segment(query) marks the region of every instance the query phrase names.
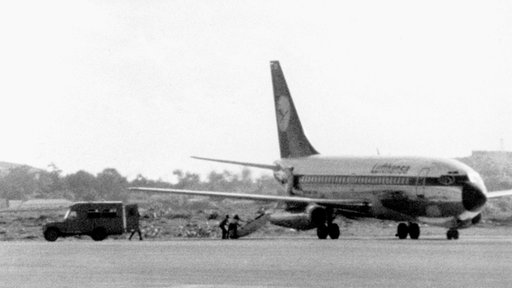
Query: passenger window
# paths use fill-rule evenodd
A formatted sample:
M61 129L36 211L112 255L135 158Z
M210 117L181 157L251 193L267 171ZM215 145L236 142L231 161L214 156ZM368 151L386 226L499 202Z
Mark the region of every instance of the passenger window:
M100 218L101 216L101 215L98 209L92 209L88 210L87 214L87 218Z
M111 209L104 209L102 213L102 217L107 218L115 218L117 215L117 209L113 208L109 208Z
M77 212L75 211L69 211L69 212L65 217L65 219L71 220L77 218Z

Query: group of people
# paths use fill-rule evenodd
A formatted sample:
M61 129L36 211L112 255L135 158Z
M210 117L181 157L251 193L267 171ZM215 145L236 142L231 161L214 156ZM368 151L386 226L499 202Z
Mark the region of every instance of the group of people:
M233 219L230 222L230 216L226 215L224 219L219 223L219 226L222 232L222 239L237 239L238 237L238 227L240 227L240 219L238 215L234 215Z

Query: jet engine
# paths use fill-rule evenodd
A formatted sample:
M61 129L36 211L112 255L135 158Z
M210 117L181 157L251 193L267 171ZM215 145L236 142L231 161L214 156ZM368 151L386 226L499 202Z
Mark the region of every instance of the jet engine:
M311 204L306 207L304 211L300 212L286 212L276 213L272 214L269 220L272 224L276 225L295 229L300 230L306 230L314 228L324 224L327 219L327 215L325 207L320 206L315 204Z
M287 182L288 178L287 174L282 170L277 170L279 171L274 171L273 175L274 177L279 183L284 184Z

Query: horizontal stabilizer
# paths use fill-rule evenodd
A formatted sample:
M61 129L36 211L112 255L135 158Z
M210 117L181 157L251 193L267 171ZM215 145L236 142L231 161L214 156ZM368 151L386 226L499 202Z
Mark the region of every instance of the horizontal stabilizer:
M496 198L501 197L512 196L512 190L503 190L499 191L489 192L486 194L487 198Z
M368 203L360 200L330 199L326 199L302 197L272 195L253 194L229 192L205 191L176 189L141 187L130 187L129 190L137 192L157 193L189 195L202 196L217 197L239 199L247 200L283 202L315 203L320 205L331 206L337 206L339 205L344 206L349 205L358 206L356 205L364 206L368 206Z
M246 166L251 167L259 168L263 169L278 170L280 169L280 167L276 165L261 164L255 163L244 162L227 160L216 159L200 157L195 156L191 156L191 158L202 160L231 164Z

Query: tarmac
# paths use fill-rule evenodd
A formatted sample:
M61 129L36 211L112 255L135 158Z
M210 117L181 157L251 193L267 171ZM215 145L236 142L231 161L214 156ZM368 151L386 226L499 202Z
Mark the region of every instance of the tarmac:
M470 236L453 242L439 237L416 240L399 240L389 237L343 237L337 240L320 240L309 238L273 238L229 240L197 240L141 241L109 240L101 242L59 240L53 243L36 241L0 243L0 287L464 287L509 287L512 282L512 238L508 236Z

